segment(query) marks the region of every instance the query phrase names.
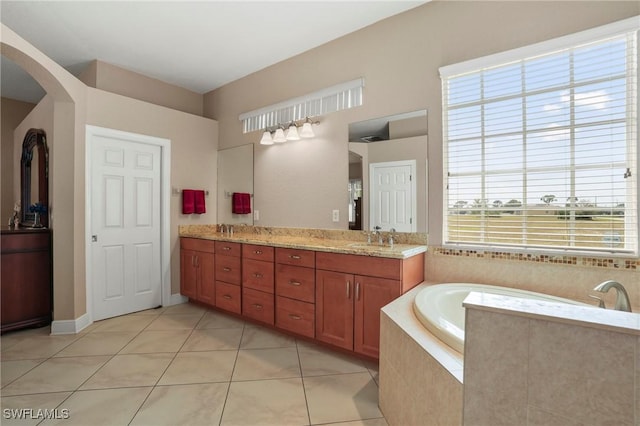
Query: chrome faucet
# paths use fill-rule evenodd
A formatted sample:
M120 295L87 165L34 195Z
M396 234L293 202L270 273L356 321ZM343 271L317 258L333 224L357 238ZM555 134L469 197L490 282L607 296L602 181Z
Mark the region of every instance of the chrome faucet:
M220 232L224 235L226 231L225 232L226 228L226 226L227 225L223 224L218 225L220 226Z
M612 280L608 280L596 286L593 290L603 293L607 293L611 288L615 288L617 292L616 298L616 302L614 308L616 310L631 312L630 300L627 292L623 285L618 282ZM599 306L604 307L603 301Z
M382 228L379 226L375 226L374 229L374 236L375 234L378 238L378 243L379 245L383 245L383 237L380 231L381 231Z
M388 239L390 248L393 248L394 242L394 233L396 232L395 228L391 228L389 232L390 232L389 239Z

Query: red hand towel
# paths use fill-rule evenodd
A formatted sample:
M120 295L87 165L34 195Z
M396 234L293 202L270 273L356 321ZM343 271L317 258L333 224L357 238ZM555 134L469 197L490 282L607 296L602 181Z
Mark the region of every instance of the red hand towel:
M194 190L186 189L182 191L182 214L193 214L195 211L195 197Z
M205 196L205 191L203 190L196 190L194 196L195 194L195 213L197 214L201 214L206 213Z
M248 193L233 193L232 200L232 212L236 214L247 214L251 213L250 194Z

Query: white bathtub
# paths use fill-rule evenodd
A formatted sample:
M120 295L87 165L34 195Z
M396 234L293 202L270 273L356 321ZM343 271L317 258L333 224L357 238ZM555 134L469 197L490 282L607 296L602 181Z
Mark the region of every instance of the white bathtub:
M415 298L413 306L414 313L422 324L438 338L459 352L463 353L464 344L465 310L462 304L464 300L470 292L488 293L528 299L541 300L579 305L585 304L571 300L544 294L510 288L480 284L456 283L449 283L429 286L421 290Z

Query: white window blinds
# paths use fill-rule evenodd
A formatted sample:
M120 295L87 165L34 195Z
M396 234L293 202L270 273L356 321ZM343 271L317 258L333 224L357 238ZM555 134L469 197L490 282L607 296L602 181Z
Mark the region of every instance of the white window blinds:
M291 99L245 113L241 114L239 118L243 124L243 133L272 128L295 121L303 120L307 117L312 117L360 106L363 102L363 96L364 78L358 79L335 85L306 95Z
M443 92L445 195L444 243L450 245L472 245L634 253L638 252L638 235L637 110L638 106L637 45L639 19L635 18L593 31L478 60L441 69Z

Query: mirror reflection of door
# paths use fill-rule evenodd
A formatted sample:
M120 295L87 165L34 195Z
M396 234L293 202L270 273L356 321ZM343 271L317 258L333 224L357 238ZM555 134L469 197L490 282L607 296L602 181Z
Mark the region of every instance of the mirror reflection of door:
M415 160L388 162L370 164L370 223L372 227L379 227L384 231L394 230L398 232L416 232L416 223L414 219L416 215L416 183L415 176L416 164Z
M362 156L349 150L349 182L348 186L349 194L349 204L348 208L349 216L349 230L363 230L362 216L363 214L363 166Z

